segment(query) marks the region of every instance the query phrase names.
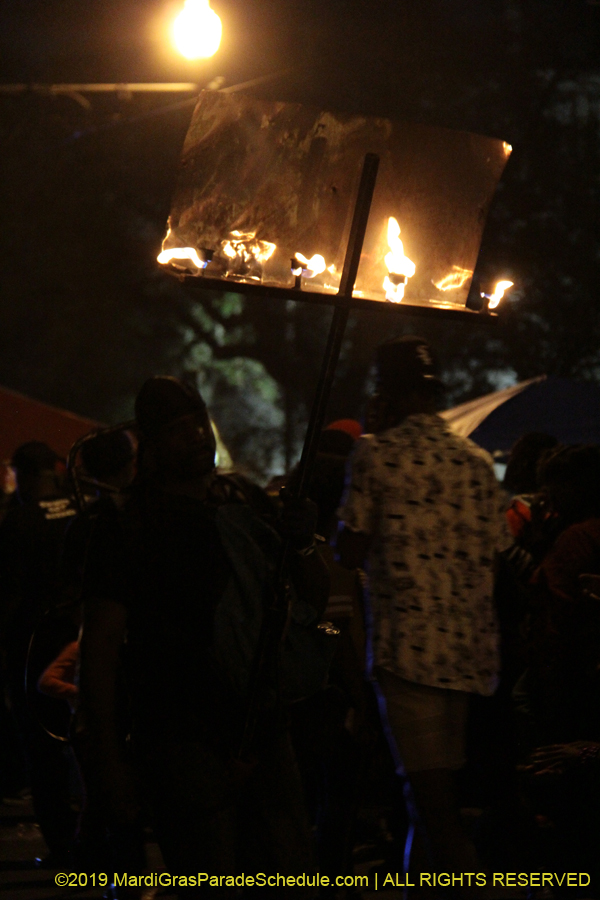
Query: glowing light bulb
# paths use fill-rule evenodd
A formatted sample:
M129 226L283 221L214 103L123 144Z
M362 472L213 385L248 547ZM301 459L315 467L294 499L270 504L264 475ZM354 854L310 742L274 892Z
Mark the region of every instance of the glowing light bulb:
M176 48L185 58L192 60L211 57L215 54L219 47L222 33L222 25L219 16L210 8L209 0L185 0L184 8L175 21L173 27L173 37Z

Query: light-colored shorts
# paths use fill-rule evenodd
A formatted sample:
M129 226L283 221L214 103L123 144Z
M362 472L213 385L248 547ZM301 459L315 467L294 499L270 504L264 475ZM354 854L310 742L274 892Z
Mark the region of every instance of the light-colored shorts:
M408 773L441 768L445 769L458 770L465 764L466 727L469 697L467 692L421 685L405 680L382 668L375 668L375 675L386 703L388 723L404 768Z

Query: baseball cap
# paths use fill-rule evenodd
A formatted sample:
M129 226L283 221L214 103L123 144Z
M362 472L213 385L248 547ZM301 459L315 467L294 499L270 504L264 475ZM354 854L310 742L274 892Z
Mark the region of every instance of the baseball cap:
M191 414L206 412L206 405L196 388L172 376L156 376L147 380L142 387L136 399L135 406L135 414L139 430L147 437L155 436L162 428L178 419Z
M362 435L362 427L359 421L348 419L341 419L333 422L326 426L320 436L318 450L319 454L327 454L340 457L344 459L348 457L352 450L356 441Z
M425 339L414 335L408 335L386 341L377 348L376 355L376 363L379 385L384 389L394 389L400 386L419 387L428 383L433 386L444 387L437 375L437 366L430 347Z
M335 431L344 432L351 436L355 442L357 440L362 436L362 426L360 422L354 419L340 419L332 422L326 426L325 431Z

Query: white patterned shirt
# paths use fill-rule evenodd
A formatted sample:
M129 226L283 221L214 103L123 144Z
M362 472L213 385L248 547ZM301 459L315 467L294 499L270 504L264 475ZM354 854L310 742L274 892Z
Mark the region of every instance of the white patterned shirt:
M488 695L496 689L499 669L499 634L493 602L493 561L495 552L510 544L504 513L506 503L486 453L469 440L453 434L441 417L429 414L410 415L397 426L361 439L354 454L347 501L338 514L346 526L369 537L368 564L373 630L373 662L407 680L421 684Z

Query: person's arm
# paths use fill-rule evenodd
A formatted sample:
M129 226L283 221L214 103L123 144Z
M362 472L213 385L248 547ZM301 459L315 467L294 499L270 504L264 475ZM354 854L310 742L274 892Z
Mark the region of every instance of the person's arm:
M374 470L372 454L372 436L361 439L352 458L348 491L345 503L338 512L341 526L336 545L336 551L340 564L349 569L363 569L374 529L373 521L375 512L374 495Z
M549 745L537 748L533 751L522 769L536 776L547 775L561 775L566 771L574 767L590 764L597 766L600 758L600 743L589 741L576 741L569 743Z
M318 513L316 505L307 498L292 498L283 490L280 495L283 504L280 527L283 537L290 542L289 565L289 574L295 589L296 599L309 605L315 611L317 620L321 618L329 596L330 579L328 567L318 552L315 531Z
M39 679L37 688L40 692L56 699L64 699L72 703L77 699L79 692L78 686L75 682L77 665L79 657L79 641L73 641L66 645L53 662L48 666Z

